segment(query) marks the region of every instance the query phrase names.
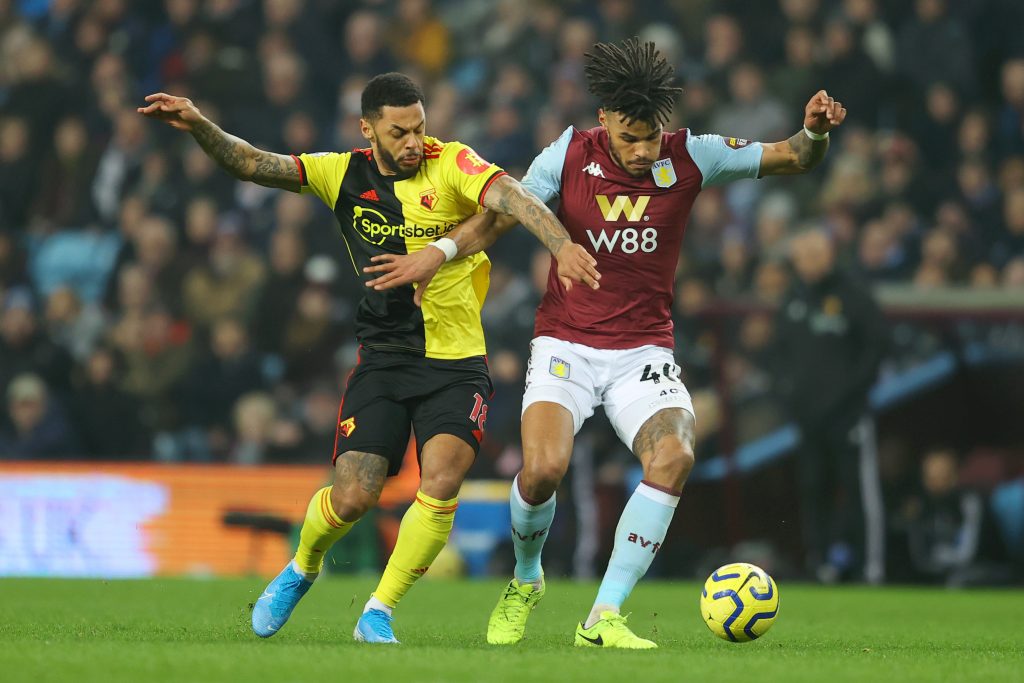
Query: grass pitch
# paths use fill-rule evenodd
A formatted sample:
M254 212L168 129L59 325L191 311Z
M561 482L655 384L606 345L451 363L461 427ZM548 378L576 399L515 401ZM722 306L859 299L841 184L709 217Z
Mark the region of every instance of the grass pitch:
M317 583L279 635L264 641L250 633L248 605L261 593L265 580L166 580L136 581L0 580L0 680L10 683L147 681L317 683L321 681L384 683L579 681L821 681L1024 681L1024 591L949 591L899 588L829 588L782 584L780 619L765 637L749 644L730 644L711 636L698 615L699 585L683 583L642 582L628 604L633 630L660 643L659 651L625 652L573 648L574 623L585 614L596 590L596 585L550 580L546 599L532 615L525 642L516 647L491 648L484 639L487 618L503 586L497 581L421 581L397 610L395 626L401 647L354 644L350 632L375 578L330 579Z

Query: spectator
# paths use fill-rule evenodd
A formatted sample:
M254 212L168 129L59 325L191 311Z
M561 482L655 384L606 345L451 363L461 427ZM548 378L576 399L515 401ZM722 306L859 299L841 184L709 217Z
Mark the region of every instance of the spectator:
M186 276L183 285L183 304L185 313L189 320L201 327L210 326L216 319L228 316L235 316L246 319L251 315L256 296L265 277L265 268L262 262L250 249L241 235L241 217L228 215L221 219L206 262L193 268Z
M263 285L255 308L254 337L259 350L266 353L282 354L285 329L281 322L288 319L296 309L299 297L307 282L302 268L306 260L305 246L299 233L279 227L272 236L269 263L269 274Z
M265 462L272 447L273 432L277 416L277 410L272 398L265 393L253 392L240 397L232 410L235 438L229 457L230 462L243 465L259 465Z
M335 280L337 268L335 264L325 257L317 257L308 261L305 269L306 283L299 295L296 307L283 322L283 330L281 351L286 367L284 378L291 383L303 384L327 373L335 366L335 358L339 345L351 337L350 327L340 314L338 307L332 302L329 287Z
M748 139L769 141L787 138L791 133L790 129L792 117L774 97L766 93L761 68L750 62L744 62L735 66L729 73L729 83L730 103L722 106L712 123L714 131L722 134L743 137ZM814 93L808 93L807 98Z
M182 388L181 403L187 428L204 432L208 443L215 445L228 443L231 424L231 411L237 400L244 394L262 389L263 381L258 360L251 350L246 329L238 319L225 318L215 322L211 330L209 347L195 360Z
M425 73L429 77L435 77L441 74L447 65L451 54L448 31L443 22L433 15L430 0L399 0L397 11L397 25L394 34L398 40L394 43L393 51L404 63L409 64Z
M949 16L946 0L915 0L914 5L915 16L903 25L898 41L899 51L898 66L905 76L922 92L931 82L939 73L961 92L971 94L975 85L974 64L971 41L961 25Z
M9 382L18 374L31 373L38 375L56 391L61 392L68 387L72 361L69 353L51 341L40 327L34 308L32 295L26 288L15 288L6 293L0 318L0 388L7 387Z
M75 384L69 407L75 430L80 435L83 454L98 459L148 459L151 455L150 436L141 424L139 403L119 388L122 371L116 355L111 348L102 346L93 350L85 360Z
M920 491L903 502L900 520L906 527L911 559L917 572L927 580L953 587L1005 583L1009 577L1009 569L1003 565L1005 554L983 495L960 486L958 482L958 464L955 452L947 448L935 448L926 454L921 463L921 480Z
M800 429L802 437L798 453L801 512L808 572L822 581L850 578L881 579L881 557L868 554L864 516L878 511L862 504L862 494L868 502L877 503L877 481L862 490L857 444L869 430L862 425L867 408L867 394L875 379L888 341L884 320L869 292L835 264L835 254L826 234L811 230L793 239L791 255L798 281L781 305L777 319L777 385ZM872 450L863 447L860 457L868 457ZM870 529L869 534L880 534L881 529Z
M0 458L16 459L65 458L78 456L76 439L59 405L50 398L45 384L39 376L31 373L25 373L16 376L7 387L6 394L10 427L0 430Z
M133 237L134 251L137 265L143 269L147 277L152 283L156 300L170 311L173 316L179 317L183 314L182 296L183 284L187 267L183 259L179 258L177 251L177 236L174 228L170 221L159 216L150 215L142 221Z
M44 314L46 330L48 337L66 350L76 361L80 361L90 354L105 330L106 320L101 310L94 304L84 304L71 288L64 286L56 288L48 297Z
M55 130L53 152L42 165L39 188L34 196L33 219L44 228L49 229L88 226L96 217L90 193L90 186L98 159L97 151L91 146L84 122L78 117L72 117L63 120Z
M124 359L125 369L120 388L139 405L140 420L145 429L154 433L167 433L177 429L182 421L181 411L174 398L191 365L193 352L190 329L185 325L174 321L167 311L158 307L151 307L145 312L134 311L122 317L111 333L111 341ZM173 459L183 456L177 445L162 451L162 457Z
M92 187L92 196L100 217L104 221L112 223L119 212L121 199L129 188L133 178L137 177L142 165L148 145L148 135L145 123L133 110L124 109L116 115L114 136L100 158Z
M30 133L26 120L11 118L0 118L0 229L24 231L28 223L28 210L30 206L35 183L34 162L29 154L30 144Z

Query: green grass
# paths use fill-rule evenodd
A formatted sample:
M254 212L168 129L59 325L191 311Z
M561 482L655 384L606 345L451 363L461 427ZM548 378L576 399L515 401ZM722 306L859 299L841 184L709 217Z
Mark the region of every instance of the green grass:
M424 581L415 587L397 612L396 631L405 644L395 647L355 644L350 633L374 579L328 579L314 587L280 635L263 641L250 633L248 605L265 585L263 580L178 580L122 581L0 580L0 679L6 683L158 681L221 682L228 681L414 683L469 681L619 681L629 683L660 681L844 681L898 683L905 681L1024 681L1024 594L1020 591L952 591L893 588L826 588L782 584L780 618L770 633L754 643L732 644L714 638L701 622L697 607L699 588L695 584L643 582L628 605L635 632L656 639L661 647L655 652L623 652L573 649L571 642L575 623L589 607L596 585L550 581L546 599L531 618L526 642L514 648L494 648L484 644L485 621L502 587L499 582Z

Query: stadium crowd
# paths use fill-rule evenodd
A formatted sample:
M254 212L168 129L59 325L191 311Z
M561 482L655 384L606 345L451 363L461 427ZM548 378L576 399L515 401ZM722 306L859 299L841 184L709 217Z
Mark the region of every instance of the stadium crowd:
M771 142L797 130L805 101L820 87L842 99L851 113L822 168L799 179L746 181L704 192L691 217L677 280L677 354L698 407L702 442L713 443L719 399L711 386L724 378L756 432L784 417L757 408L772 405L772 317L754 314L736 323L724 371L717 366L703 313L716 300L780 303L793 279L786 249L794 229L810 220L831 233L840 263L869 282L1024 292L1024 33L1024 4L1010 0L882 2L878 0L666 0L661 2L489 0L0 0L0 382L4 407L0 428L0 458L154 458L167 461L324 463L332 450L339 388L356 355L350 319L361 292L329 212L305 197L234 182L192 140L146 121L134 111L146 94L160 90L188 96L225 129L269 150L288 153L359 148L359 94L368 77L392 69L411 74L426 87L429 135L468 142L483 156L520 178L536 153L569 126L595 126L595 107L583 84L583 55L594 42L640 35L669 56L685 89L671 126ZM491 291L483 313L497 392L477 476L507 476L516 471L519 411L525 359L548 257L523 230L495 247Z

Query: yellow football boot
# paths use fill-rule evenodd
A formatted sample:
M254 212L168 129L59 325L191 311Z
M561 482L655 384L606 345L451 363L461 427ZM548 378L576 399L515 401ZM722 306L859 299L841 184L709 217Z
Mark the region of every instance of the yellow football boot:
M605 611L600 613L601 619L588 629L582 622L577 626L574 644L580 647L596 647L630 649L654 649L658 647L655 642L641 638L632 632L626 625L627 617L611 611Z

